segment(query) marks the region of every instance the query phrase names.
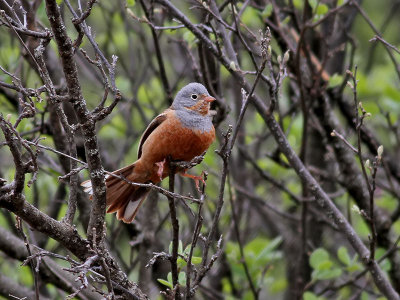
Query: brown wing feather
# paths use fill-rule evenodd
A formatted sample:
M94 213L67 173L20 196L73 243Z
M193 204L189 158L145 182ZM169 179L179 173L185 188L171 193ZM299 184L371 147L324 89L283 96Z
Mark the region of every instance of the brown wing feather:
M141 157L142 153L142 147L144 143L149 136L160 124L166 120L167 116L167 111L164 112L156 117L148 126L142 135L142 136L139 143L138 154L138 159Z

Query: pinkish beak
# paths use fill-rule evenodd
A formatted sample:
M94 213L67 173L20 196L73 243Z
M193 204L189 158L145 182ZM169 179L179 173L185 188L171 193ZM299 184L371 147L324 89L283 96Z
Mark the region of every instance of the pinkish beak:
M216 100L214 97L210 96L205 96L203 99L203 101L210 103Z

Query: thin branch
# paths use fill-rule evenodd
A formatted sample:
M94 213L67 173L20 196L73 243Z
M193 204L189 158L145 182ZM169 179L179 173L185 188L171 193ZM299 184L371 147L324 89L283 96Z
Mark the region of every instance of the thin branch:
M358 154L358 150L352 145L350 143L346 138L335 130L333 130L331 134L331 136L335 136L337 137L345 143L349 148L351 150L356 154Z
M39 260L37 260L36 265L37 263L36 268L33 261L34 260L30 260L30 264L34 280L35 294L36 300L39 300L39 273L38 275L39 269ZM16 226L18 231L23 239L29 256L32 256L31 248L28 239L23 230L21 218L17 216L16 219Z
M240 260L243 266L245 272L246 278L249 284L251 292L252 292L254 299L259 299L259 294L261 290L261 288L256 288L250 273L248 265L246 261L244 250L243 247L244 249L242 238L240 235L239 224L239 219L235 210L235 200L232 191L233 187L230 183L230 176L228 176L228 181L227 179L229 191L229 198L231 206L231 209L235 233L239 247L240 256Z
M186 289L185 300L188 299L192 298L193 294L191 292L191 274L193 266L192 264L192 260L194 249L196 246L199 237L203 222L203 218L201 214L205 197L205 189L206 185L204 184L203 183L202 188L200 200L202 200L202 202L198 205L198 209L197 213L196 222L193 232L190 250L189 251L187 262L186 281ZM205 173L204 175L204 181L208 180L207 179L207 175Z
M178 273L177 260L178 256L179 234L179 222L177 218L176 209L175 198L172 196L168 196L168 201L169 205L171 222L173 231L172 244L172 251L170 259L173 285L173 291L175 294L175 299L181 299L178 279ZM174 194L175 170L175 166L169 163L169 191ZM170 159L167 160L170 161Z
M385 45L383 46L390 48L399 54L400 54L400 50L396 47L393 45L389 43L380 36L378 35L376 35L368 41L373 42L379 41L383 44Z

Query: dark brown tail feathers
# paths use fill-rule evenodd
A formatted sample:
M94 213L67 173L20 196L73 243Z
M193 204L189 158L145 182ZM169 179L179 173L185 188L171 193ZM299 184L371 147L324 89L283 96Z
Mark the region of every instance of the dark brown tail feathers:
M149 192L149 188L140 187L132 185L122 179L110 175L106 177L107 197L106 201L108 208L106 213L112 213L117 212L117 219L121 220L127 223L131 223L135 217L139 209ZM138 162L115 171L111 173L120 176L124 178L128 181L141 183L141 180L135 176L134 170L137 163ZM85 189L85 191L92 195L92 190L90 181L86 181L81 184Z
M108 208L107 213L117 212L117 219L121 220L127 223L131 223L135 217L141 205L150 191L146 188L132 185L127 182L116 177L111 176L106 179L107 193L107 204ZM125 178L129 181L141 183L140 182L134 171L136 163L113 172L113 174L121 176Z
M125 201L119 208L117 211L117 219L121 220L127 223L131 223L135 217L140 207L150 191L148 188L141 187L137 187L135 191L128 196Z

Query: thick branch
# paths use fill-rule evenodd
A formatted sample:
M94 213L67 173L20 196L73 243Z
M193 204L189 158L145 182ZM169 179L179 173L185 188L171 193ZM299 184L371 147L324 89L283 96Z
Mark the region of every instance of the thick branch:
M103 233L103 229L106 207L106 192L104 180L104 170L101 162L95 128L95 123L92 119L83 97L79 80L77 67L74 58L74 52L71 40L67 34L66 28L63 22L60 10L55 0L46 0L46 10L60 55L67 86L70 98L70 101L73 105L79 121L82 126L82 131L85 141L85 149L90 172L90 177L94 194L88 229L88 238L92 241L93 233L93 229L98 233ZM97 234L97 243L101 242L103 235Z

